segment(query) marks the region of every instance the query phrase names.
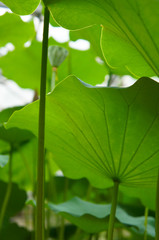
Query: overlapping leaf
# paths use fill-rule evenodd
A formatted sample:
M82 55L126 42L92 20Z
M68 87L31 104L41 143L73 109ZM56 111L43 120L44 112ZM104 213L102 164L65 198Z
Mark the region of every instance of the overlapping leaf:
M54 158L67 177L78 178L86 177L91 181L93 185L101 188L112 185L112 180L119 180L122 184L131 186L153 184L156 180L157 173L159 165L158 159L159 155L159 120L158 116L159 88L159 84L151 79L147 78L142 78L132 86L128 88L90 88L83 85L79 80L74 77L69 77L55 88L52 94L47 96L46 121L46 147L54 153ZM37 131L38 101L37 101L12 115L8 123L7 127L14 127L25 128L37 135Z
M110 214L111 209L111 205L106 205L96 204L81 200L80 198L76 197L66 202L57 205L55 204L50 203L49 202L48 207L56 213L59 213L67 219L82 229L87 232L93 233L103 231L107 229L108 225L108 217ZM137 233L143 234L145 230L145 228L144 224L145 218L143 217L134 217L129 215L128 213L118 206L117 208L116 215L116 227L123 227L123 224L124 225L130 228L134 228ZM150 217L148 219L148 235L153 236L154 238L155 235L154 218Z
M82 28L96 24L98 25L102 25L102 33L101 46L107 62L113 68L125 69L139 77L144 76L150 76L159 75L159 69L158 65L159 59L159 35L157 30L159 22L159 2L155 0L128 0L88 0L90 1L79 0L81 1L73 0L64 1L66 0L46 0L49 8L57 22L68 29L77 29Z
M26 15L30 14L36 9L40 2L40 0L24 0L26 1L17 0L11 1L13 0L3 0L0 2L2 2L6 5L15 13L21 15Z

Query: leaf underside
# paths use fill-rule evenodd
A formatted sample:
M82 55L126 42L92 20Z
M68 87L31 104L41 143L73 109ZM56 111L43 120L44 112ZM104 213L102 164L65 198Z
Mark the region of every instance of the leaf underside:
M83 0L79 1L73 0L57 0L59 1L46 0L47 5L56 21L61 25L66 28L73 30L95 25L102 25L101 46L105 58L108 64L112 68L118 68L122 73L125 68L125 75L128 71L137 77L159 75L159 68L157 63L159 62L159 34L157 30L159 22L159 2L155 0L150 1L148 0L120 0L122 1L114 0L91 0L87 1Z
M15 13L21 15L26 15L30 14L36 9L40 2L40 0L24 0L26 1L18 0L13 0L15 1L9 0L2 0L2 2L6 5Z
M112 181L117 180L123 184L131 186L142 185L149 185L156 182L157 170L159 166L158 157L159 159L159 140L158 135L159 129L158 106L159 87L158 83L148 78L141 78L132 86L128 88L91 88L84 86L76 77L71 76L58 85L52 93L47 96L46 101L47 105L46 112L46 147L53 152L54 159L68 177L75 178L87 177L93 185L101 188L112 185ZM24 128L31 131L37 136L38 105L38 101L27 106L23 109L13 114L6 127L15 127Z

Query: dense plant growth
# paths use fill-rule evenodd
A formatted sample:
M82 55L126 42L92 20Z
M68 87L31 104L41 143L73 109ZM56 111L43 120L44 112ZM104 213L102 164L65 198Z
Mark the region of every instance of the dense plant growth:
M21 106L5 109L0 112L0 240L14 239L21 240L41 240L48 239L69 240L104 239L113 240L128 239L159 240L159 116L159 83L152 78L159 77L159 34L158 30L159 16L159 2L155 0L58 0L46 0L42 2L40 10L36 10L39 4L39 0L3 0L2 2L14 12L0 16L1 35L0 46L4 46L9 42L14 45L14 50L0 57L0 66L3 76L14 81L22 87L34 90L34 101L26 106ZM57 43L54 38L49 38L49 23L55 27L61 26L70 30L70 40L65 43ZM90 42L90 49L83 51L71 48L70 41L84 39ZM42 43L38 40L32 18L37 18L44 22L43 37ZM135 83L129 87L118 87L123 84L120 80L125 74L133 77ZM32 14L31 21L23 22L19 15L27 15ZM95 86L102 83L108 77L107 87ZM115 78L117 87L111 87Z

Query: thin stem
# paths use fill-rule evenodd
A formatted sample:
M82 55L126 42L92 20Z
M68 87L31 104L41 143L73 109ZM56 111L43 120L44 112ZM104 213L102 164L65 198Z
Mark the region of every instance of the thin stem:
M63 240L64 239L65 227L65 220L62 216L61 219L61 223L59 235L59 240ZM65 202L67 199L67 195L69 183L69 179L67 178L65 178L64 186L64 190L63 201Z
M71 49L69 45L69 40L68 42L68 51L69 51L67 59L68 59L68 74L69 76L72 72L71 65Z
M113 240L113 234L114 228L115 218L117 203L118 196L119 182L115 181L114 180L113 196L111 210L109 221L108 230L108 240Z
M39 121L38 142L38 151L37 182L37 198L36 219L35 240L44 240L44 231L45 227L44 226L45 222L44 203L44 178L45 180L44 173L44 167L45 151L44 146L45 126L45 104L46 86L46 82L47 62L48 42L48 38L49 18L49 11L46 6L45 8L44 17L44 29L43 33L42 54L41 75L40 97L39 110Z
M50 86L50 92L53 91L53 90L55 87L57 79L57 69L58 68L54 67L52 69L52 74Z
M148 217L149 210L146 206L145 211L145 223L144 221L145 229L144 236L144 240L147 240L147 231Z
M159 238L159 169L158 171L157 185L156 198L156 220L155 225L156 235L155 240L158 240Z
M57 203L57 195L56 186L55 182L54 177L52 177L51 169L50 156L49 156L51 153L47 151L47 168L49 177L48 188L48 202L52 200L53 200L54 203ZM50 231L51 221L51 215L52 217L51 210L49 209L47 209L47 237L49 238ZM56 223L57 221L57 215L55 215Z
M12 184L12 159L13 149L11 145L10 152L9 164L8 177L8 185L6 190L6 194L5 194L1 210L0 215L0 232L2 228L2 227L5 214L9 200L11 194Z

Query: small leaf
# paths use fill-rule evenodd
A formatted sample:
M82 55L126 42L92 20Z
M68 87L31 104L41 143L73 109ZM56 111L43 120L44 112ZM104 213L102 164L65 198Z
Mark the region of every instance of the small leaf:
M0 155L0 167L2 168L8 163L9 159L9 155Z

